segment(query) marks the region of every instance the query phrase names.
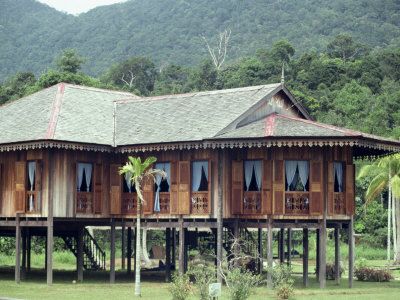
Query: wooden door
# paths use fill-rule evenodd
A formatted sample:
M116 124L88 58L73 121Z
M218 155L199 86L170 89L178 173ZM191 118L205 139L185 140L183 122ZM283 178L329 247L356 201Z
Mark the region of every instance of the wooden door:
M309 186L310 190L310 200L309 207L310 215L322 215L324 207L323 186L323 173L322 169L323 163L322 161L310 161L310 182Z
M284 214L284 209L285 187L284 164L284 160L275 160L273 163L273 214L279 215L280 214Z
M42 201L42 178L43 168L43 164L41 160L37 161L36 160L36 165L35 184L35 191L36 197L35 202L36 208L35 206L36 211L41 211Z
M26 194L26 162L24 161L19 161L15 162L15 212L25 212L25 208L26 200L25 202Z
M178 197L178 162L174 161L170 162L171 167L170 176L171 176L170 180L171 184L170 189L170 213L173 214L179 214Z
M345 181L345 190L346 190L345 194L346 194L345 198L346 214L350 216L355 214L355 166L352 164L347 164L345 172L346 176Z
M93 182L94 200L94 213L98 214L102 212L102 191L103 171L102 164L95 164L94 167L94 178Z
M190 214L190 194L191 188L190 184L191 180L190 165L190 161L179 161L178 166L179 172L178 195L178 208L179 214Z
M273 165L271 160L263 160L262 186L261 197L262 200L261 205L261 210L262 214L271 214L272 212L272 185L273 169Z
M111 164L110 167L110 213L113 214L121 214L121 180L122 182L121 176L119 173L119 165L117 164Z
M232 214L242 214L243 212L243 201L244 197L243 192L243 161L232 161L232 195L231 200Z
M328 210L328 215L334 215L334 187L335 181L334 183L335 178L334 169L334 163L329 161L328 166Z
M154 209L154 202L155 198L154 187L154 182L152 178L146 178L143 183L143 198L142 209L143 215L148 215L153 213Z

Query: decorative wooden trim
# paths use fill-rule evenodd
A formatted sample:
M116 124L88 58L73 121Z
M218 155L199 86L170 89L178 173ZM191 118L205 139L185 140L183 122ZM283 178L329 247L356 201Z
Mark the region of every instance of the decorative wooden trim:
M26 150L45 149L49 149L53 148L57 149L76 150L83 151L106 152L113 152L113 148L111 146L99 145L95 145L74 143L51 141L37 141L35 142L23 142L14 144L0 145L0 152L5 152Z

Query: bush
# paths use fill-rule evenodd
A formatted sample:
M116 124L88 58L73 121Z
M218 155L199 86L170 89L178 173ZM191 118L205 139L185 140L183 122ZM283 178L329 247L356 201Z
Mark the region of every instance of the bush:
M355 273L356 278L360 281L381 282L387 282L393 279L393 277L389 270L383 269L376 269L368 267L358 267L360 268L356 268Z
M254 291L254 287L258 286L261 282L261 277L250 272L246 270L243 270L239 268L234 268L229 270L226 276L226 284L228 288L229 298L233 300L247 300Z
M192 290L192 288L189 277L187 274L182 275L176 274L174 274L172 280L172 281L169 286L169 292L171 293L172 297L173 300L184 300L188 298Z
M280 299L288 299L294 292L293 286L294 280L292 277L292 270L290 266L287 266L283 264L280 264L271 270L272 274L273 287L276 291L277 297Z
M215 273L215 269L210 267L205 264L199 264L195 266L194 266L190 269L188 273L189 275L194 277L195 285L197 287L198 295L200 300L207 300L209 299L208 292L209 284L213 282L216 278Z
M334 280L335 279L335 275L336 271L335 264L333 263L327 263L326 266L326 279L330 280ZM341 277L344 272L344 268L339 263L339 276Z

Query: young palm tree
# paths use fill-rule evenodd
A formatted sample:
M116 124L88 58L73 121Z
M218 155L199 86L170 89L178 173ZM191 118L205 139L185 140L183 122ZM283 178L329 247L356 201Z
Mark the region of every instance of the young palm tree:
M388 189L388 239L387 244L388 260L390 260L391 226L393 229L393 239L394 261L399 263L400 259L400 180L400 154L396 154L387 156L376 161L370 165L366 165L362 167L358 176L358 179L373 175L373 179L371 181L366 192L366 203L374 199L385 190Z
M135 282L135 296L141 296L141 282L140 277L141 255L141 244L140 231L141 226L140 221L142 204L146 201L153 201L153 199L144 199L142 192L143 186L145 180L150 180L155 181L155 175L166 177L166 173L164 171L152 168L152 165L158 160L154 157L148 157L143 163L140 157L136 157L128 156L128 162L122 167L121 167L119 172L122 176L126 174L129 176L130 180L135 186L136 191L137 195L136 234L136 259Z

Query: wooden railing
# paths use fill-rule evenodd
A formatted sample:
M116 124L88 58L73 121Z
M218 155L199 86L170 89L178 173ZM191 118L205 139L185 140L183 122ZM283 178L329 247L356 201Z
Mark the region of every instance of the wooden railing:
M135 193L122 193L122 199L121 197L122 202L121 209L123 214L136 214L137 196L137 194Z
M346 213L345 204L345 200L344 193L342 192L334 192L334 213L337 214L344 214Z
M35 213L40 211L39 194L38 192L34 191L27 191L26 193L25 212L30 213ZM32 202L31 200L32 197ZM32 203L32 208L31 206Z
M191 197L191 213L194 214L209 214L210 207L208 190L204 192L192 192Z
M286 192L285 195L285 214L302 215L308 215L309 213L309 193L307 192Z
M160 199L159 197L160 203L160 211L157 213L162 214L166 214L170 213L170 193L168 192L160 192Z
M93 211L93 193L91 192L77 192L76 212L79 213L92 213Z
M260 214L261 212L261 192L259 191L245 191L244 193L243 206L243 213L246 214Z

